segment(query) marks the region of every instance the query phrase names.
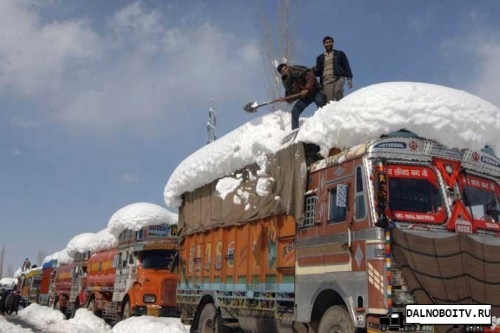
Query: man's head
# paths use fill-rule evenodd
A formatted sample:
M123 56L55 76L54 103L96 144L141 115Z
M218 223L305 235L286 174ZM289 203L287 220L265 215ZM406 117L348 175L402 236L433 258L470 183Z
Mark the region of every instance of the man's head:
M288 73L289 69L287 65L288 64L282 63L281 64L277 66L277 69L278 73L282 75L282 76L286 76Z
M333 50L334 40L333 38L329 36L325 36L323 39L323 44L325 48L325 50L329 52Z

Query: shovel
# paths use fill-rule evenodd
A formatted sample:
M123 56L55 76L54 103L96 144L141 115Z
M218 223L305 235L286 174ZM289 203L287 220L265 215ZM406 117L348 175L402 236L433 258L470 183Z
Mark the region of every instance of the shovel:
M270 101L264 102L259 104L258 102L251 102L247 103L244 107L244 111L249 113L253 113L257 112L257 109L263 106L271 104L282 101L282 98L278 98ZM284 100L287 101L293 100L298 98L302 95L299 93L291 95L285 97Z

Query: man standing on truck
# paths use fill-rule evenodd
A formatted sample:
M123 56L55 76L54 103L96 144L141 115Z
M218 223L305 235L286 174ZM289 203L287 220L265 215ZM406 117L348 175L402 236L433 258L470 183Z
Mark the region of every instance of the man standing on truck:
M347 56L343 51L339 50L333 49L334 39L328 35L323 38L323 44L325 52L316 57L315 75L320 78L320 83L322 86L322 92L326 95L327 101L338 101L343 98L345 81L347 80L347 84L350 90L352 87L352 77L353 77Z
M299 117L306 107L310 105L313 102L319 107L325 106L326 102L325 96L321 92L313 71L307 67L298 65L292 66L283 63L277 66L277 70L281 76L282 83L285 89L285 97L280 98L283 101L291 102L297 100L291 111L292 117L292 130L299 128ZM297 95L296 97L292 97L292 95Z
M28 258L26 258L24 262L22 267L22 271L26 271L30 269L31 264Z

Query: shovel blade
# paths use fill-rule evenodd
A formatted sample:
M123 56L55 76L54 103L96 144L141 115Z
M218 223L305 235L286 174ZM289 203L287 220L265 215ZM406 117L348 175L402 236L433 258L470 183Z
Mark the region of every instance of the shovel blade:
M244 111L249 113L253 113L257 112L257 108L262 105L260 105L256 102L250 102L246 104L243 109L244 109Z

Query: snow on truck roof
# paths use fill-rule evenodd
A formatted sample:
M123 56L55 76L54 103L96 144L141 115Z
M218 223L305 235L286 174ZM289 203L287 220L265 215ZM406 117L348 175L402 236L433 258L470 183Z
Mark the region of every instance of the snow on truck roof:
M139 203L134 203L124 207L115 212L108 222L108 230L117 237L118 237L123 230L130 230L137 231L146 226L162 224L177 224L177 215L158 205L150 203L141 202Z
M54 259L61 263L67 263L72 261L76 253L95 252L110 249L117 246L118 242L118 237L121 232L128 229L129 230L137 231L144 227L151 225L164 224L177 224L177 215L158 205L145 202L138 202L127 205L121 208L112 215L106 228L96 233L84 233L74 236L68 243L66 248L45 258L44 263Z
M437 141L446 146L479 150L488 144L496 151L500 151L500 144L497 137L500 129L500 112L496 106L476 96L464 91L438 85L414 82L387 82L373 85L360 89L348 95L339 102L331 102L303 121L295 141L317 144L320 148L320 154L326 157L332 147L345 148L402 128L416 133L420 136ZM203 147L182 161L168 179L164 192L165 203L170 207L180 207L183 193L192 191L217 179L228 175L248 165L261 161L265 154L274 153L290 143L282 144L283 138L290 133L290 114L282 111L265 114L248 122L217 140Z

